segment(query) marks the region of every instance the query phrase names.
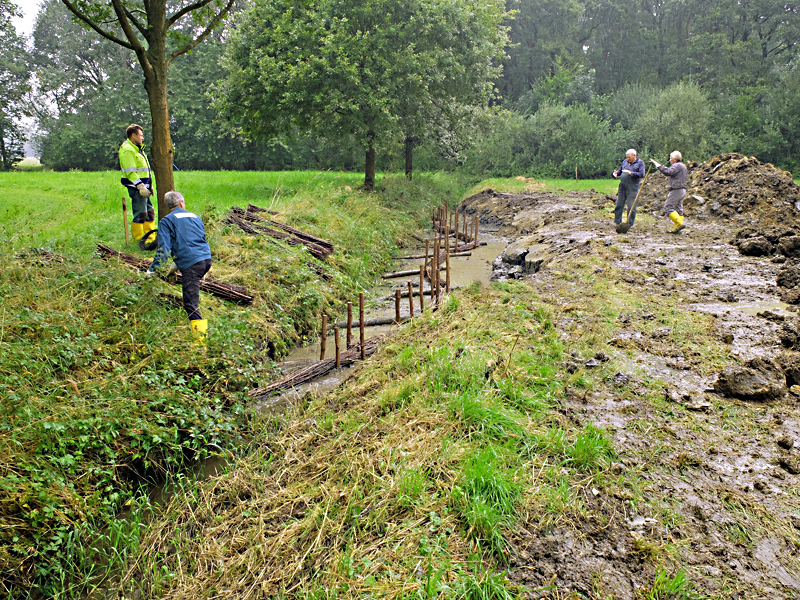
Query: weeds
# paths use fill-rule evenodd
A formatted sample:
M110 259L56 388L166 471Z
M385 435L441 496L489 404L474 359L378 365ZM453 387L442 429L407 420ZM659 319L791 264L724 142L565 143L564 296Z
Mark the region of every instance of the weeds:
M678 571L674 576L670 576L666 571L658 569L652 585L639 591L636 596L637 600L702 600L709 597L694 590L694 586L686 577L684 571Z
M4 246L0 278L0 491L5 499L0 517L0 596L23 597L30 588L57 598L83 597L127 559L116 555L122 541L105 540L96 552L92 542L123 528L116 516L129 500L141 497L140 485L162 482L189 471L211 453L241 453L256 424L245 391L266 381L273 364L292 344L314 335L322 312L333 315L387 263L401 233L417 227L414 214L427 214L427 202L459 193L441 179L431 184L383 181L394 191L370 196L344 191L349 176L336 174L177 174L176 183L190 206L204 218L214 260L211 277L245 286L257 297L253 307L238 307L204 294L200 308L211 324L206 353L193 351L185 314L162 303L161 294L175 294L165 282L146 280L114 261L104 262L93 256L98 241L146 257L133 245L123 249L118 177L113 174L8 173L0 176L15 183L4 189L5 214L0 233ZM279 219L332 240L338 251L320 267L330 276L324 279L307 265L312 259L304 249L245 236L220 221L230 206L251 203L280 211ZM355 436L363 429L363 420L355 416L329 422ZM158 568L149 573L168 587L173 570ZM67 191L78 178L86 194L79 202ZM125 532L125 543L135 552L139 527ZM402 194L405 211L389 211L398 201L392 194ZM400 391L394 411L410 398Z

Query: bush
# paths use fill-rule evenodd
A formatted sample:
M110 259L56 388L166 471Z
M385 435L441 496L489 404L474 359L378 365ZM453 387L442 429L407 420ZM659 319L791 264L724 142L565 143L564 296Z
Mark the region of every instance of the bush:
M634 129L636 135L642 142L641 154L648 153L665 163L670 151L679 150L685 158L704 160L710 151L709 138L710 138L711 110L708 98L698 85L691 83L677 83L663 90L642 112L635 122Z
M497 114L493 120L495 127L471 159L469 165L474 171L502 177L521 175L544 177L573 177L577 168L579 177L590 178L607 174L616 162L620 153L620 136L611 126L609 121L594 115L584 106L568 106L546 103L529 119L514 113Z

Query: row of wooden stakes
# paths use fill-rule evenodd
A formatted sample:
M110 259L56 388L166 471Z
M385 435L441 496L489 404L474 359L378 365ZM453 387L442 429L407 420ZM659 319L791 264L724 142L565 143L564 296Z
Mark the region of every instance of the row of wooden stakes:
M426 277L430 282L430 293L432 305L437 307L443 299L443 293L447 294L451 291L450 278L450 256L456 252L461 255L469 254L466 250L475 248L478 244L479 219L477 215L468 222L466 214L462 220L464 228L463 232L459 231L459 214L457 210L450 213L449 208L445 205L433 211L433 229L437 234L433 241L433 252L431 253L431 240L427 238L423 265L419 266L419 310L421 314L425 311L424 284ZM401 299L404 294L401 288L395 289L395 319L375 319L365 323L364 314L364 292L359 294L359 319L356 324L359 328L361 353L364 360L365 336L365 326L398 324L415 316L414 289L410 279L407 283L407 296L409 304L409 317L401 318ZM336 368L340 367L341 348L340 343L340 328L346 326L346 349L351 348L353 321L352 315L353 303L347 302L347 321L334 324L334 339L336 362ZM325 360L327 339L328 321L327 315L322 315L320 360ZM386 274L382 278L388 278L412 275L417 274L416 269ZM453 232L455 239L452 253L450 246L450 236ZM458 246L459 237L466 241L464 245ZM446 271L444 281L440 278L442 270Z

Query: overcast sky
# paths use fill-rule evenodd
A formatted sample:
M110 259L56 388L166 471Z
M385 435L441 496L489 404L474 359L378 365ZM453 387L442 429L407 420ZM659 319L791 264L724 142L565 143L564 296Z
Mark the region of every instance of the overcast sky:
M38 13L41 0L12 0L22 11L24 15L22 19L14 19L13 21L18 33L20 34L29 35L32 33L35 19Z

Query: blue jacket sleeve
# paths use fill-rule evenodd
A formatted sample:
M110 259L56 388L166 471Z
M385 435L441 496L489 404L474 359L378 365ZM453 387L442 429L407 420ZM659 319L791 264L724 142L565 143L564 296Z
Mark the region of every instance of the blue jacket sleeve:
M160 267L171 257L174 233L174 226L167 218L163 218L159 224L158 235L158 246L152 263L148 270L151 272L156 270Z
M642 179L645 175L644 163L641 159L637 159L633 166L633 176Z

